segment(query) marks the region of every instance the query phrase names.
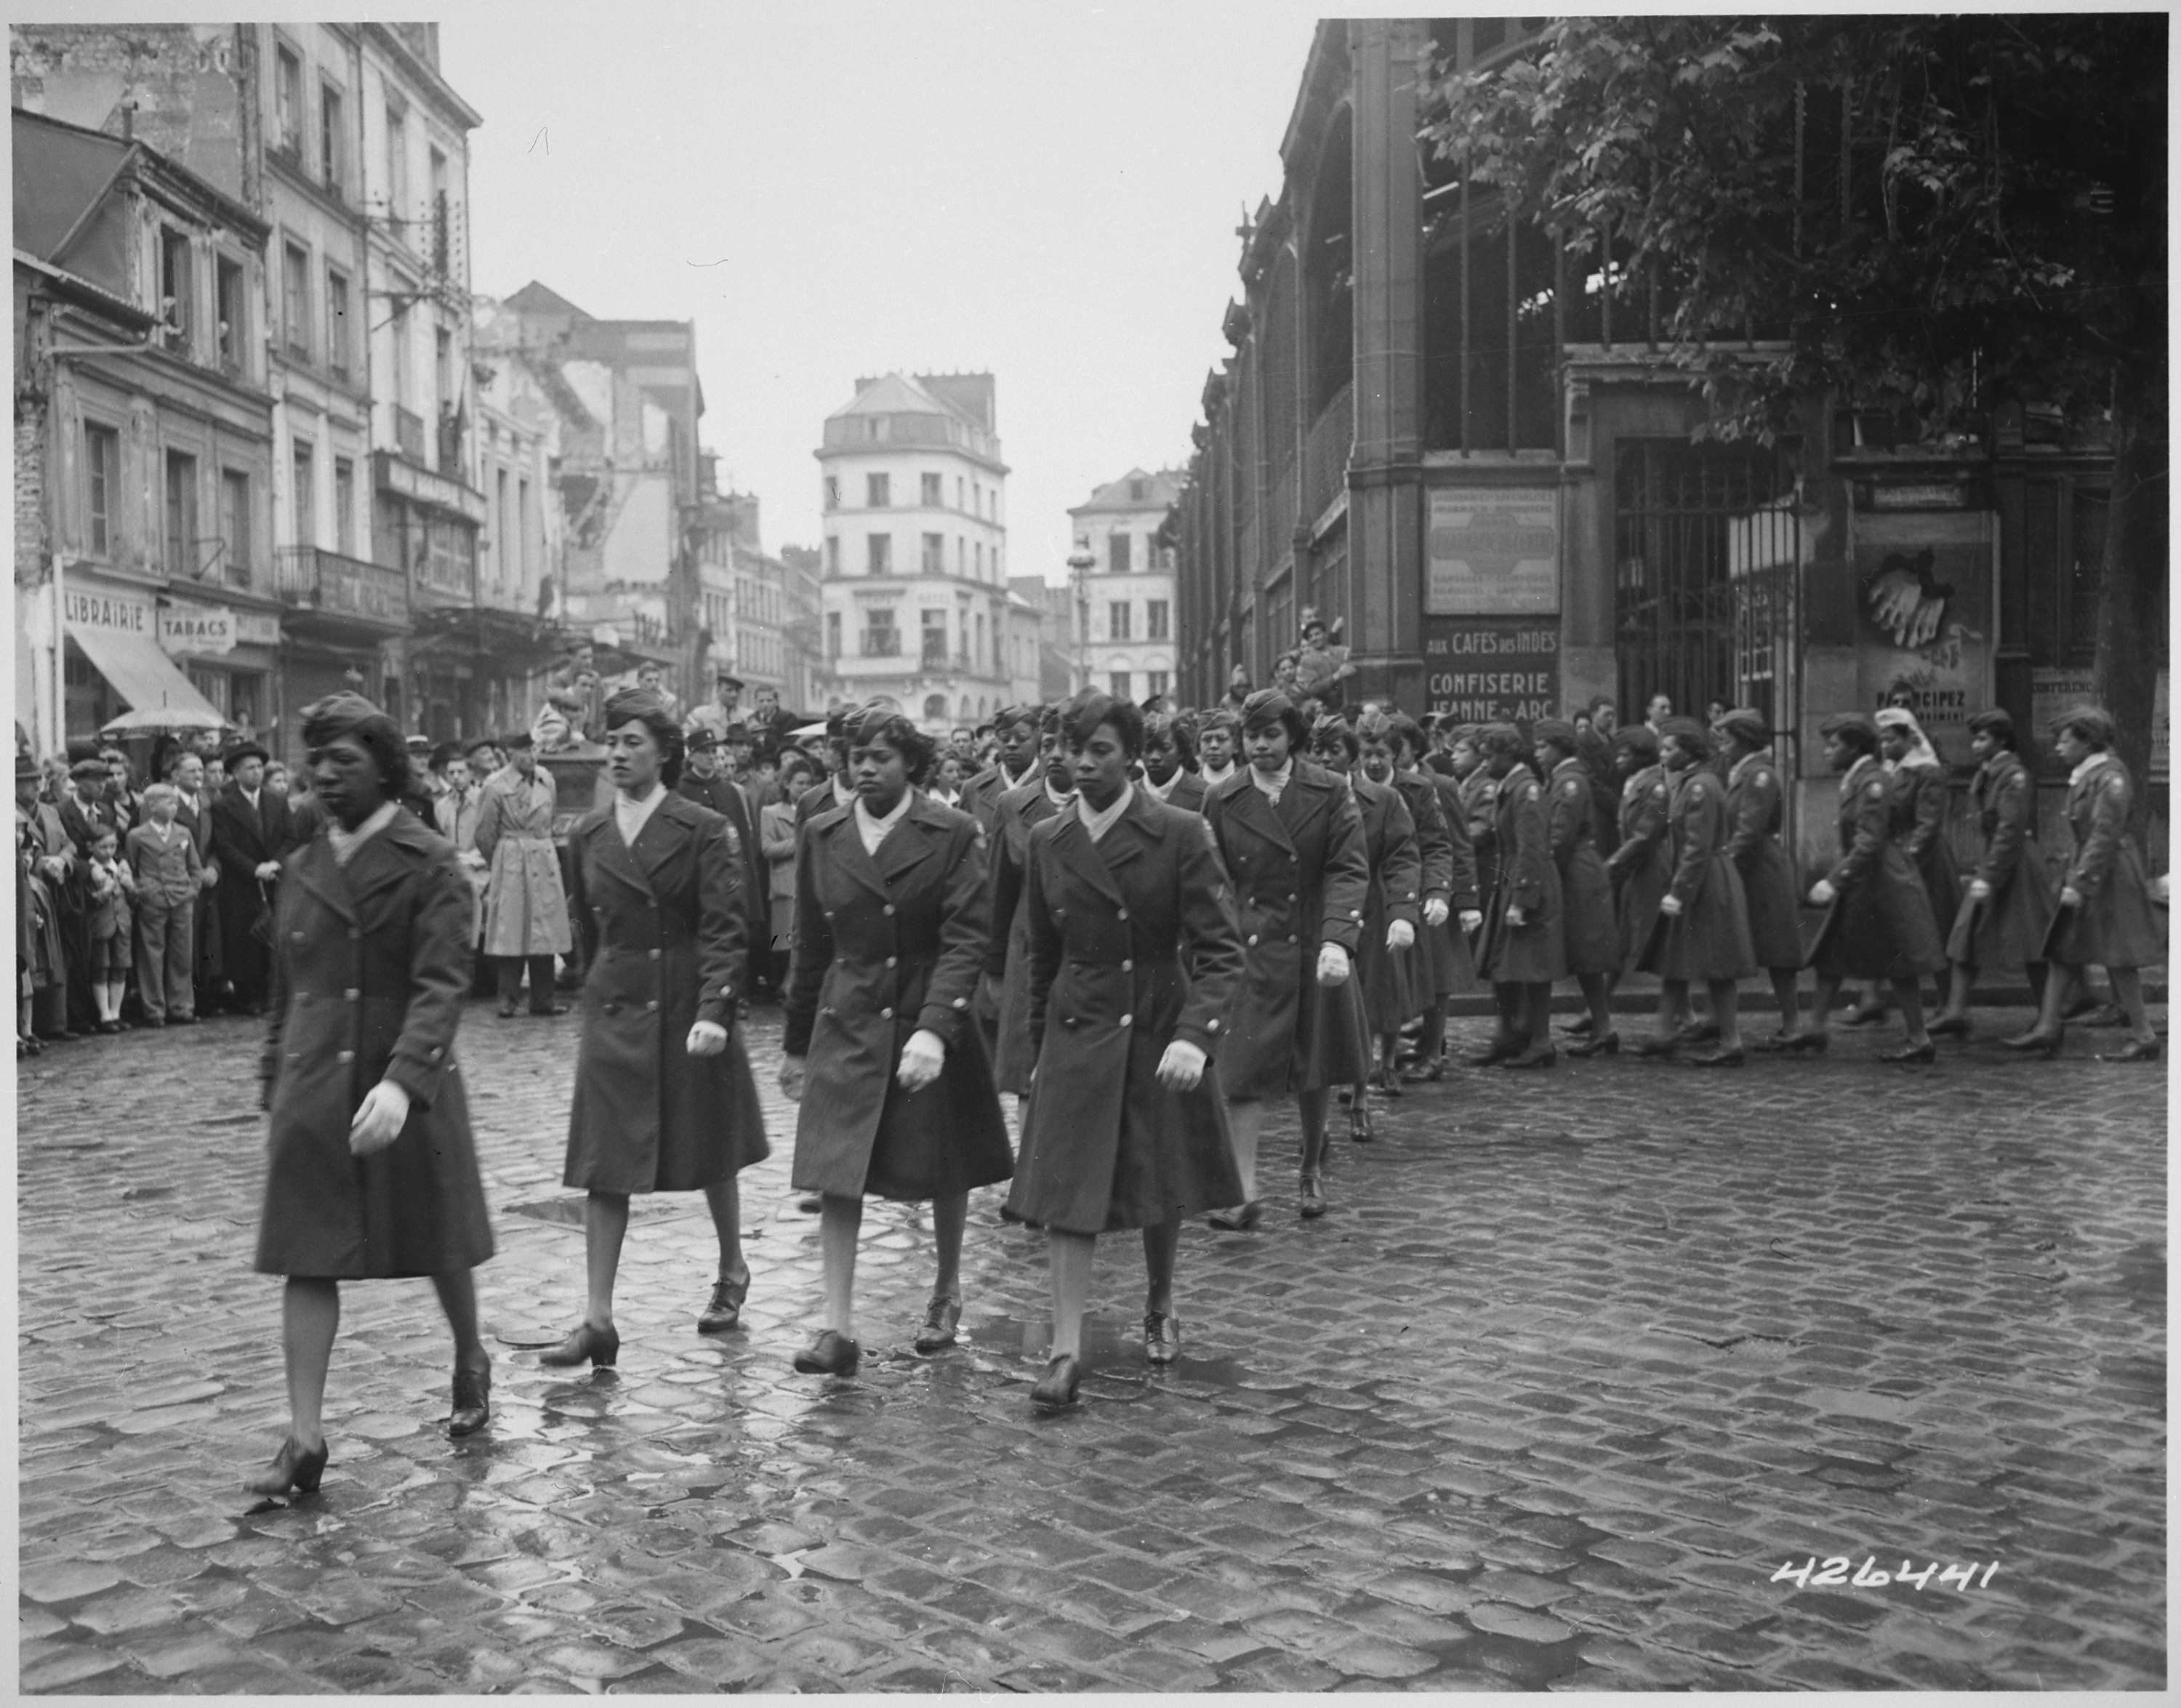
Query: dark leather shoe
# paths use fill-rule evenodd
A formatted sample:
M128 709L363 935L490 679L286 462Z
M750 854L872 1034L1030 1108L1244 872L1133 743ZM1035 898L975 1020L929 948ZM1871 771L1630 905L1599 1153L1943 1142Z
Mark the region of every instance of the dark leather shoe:
M1328 1206L1323 1193L1322 1176L1316 1173L1305 1173L1300 1178L1300 1215L1304 1219L1317 1219L1325 1215Z
M533 1017L548 1017L567 1014L570 1011L568 1004L555 1002L546 1007L532 1007L528 1011Z
M166 1023L169 1026L192 1026L199 1023L200 1017L194 1013L171 1015L167 1017Z
M1907 1045L1897 1050L1880 1052L1877 1058L1881 1062L1897 1065L1925 1065L1935 1063L1938 1058L1935 1044L1928 1039L1922 1045Z
M798 1214L818 1215L822 1209L820 1196L815 1193L804 1193L798 1197L796 1206Z
M119 1035L127 1030L119 1020L100 1021L96 1030L100 1035L109 1036Z
M716 1280L710 1300L697 1321L700 1333L724 1332L738 1327L741 1309L748 1294L752 1277L746 1265L739 1280L721 1277Z
M1684 1044L1699 1044L1718 1042L1720 1032L1716 1022L1709 1021L1691 1021L1679 1028L1675 1035L1676 1042Z
M1852 1028L1875 1023L1884 1017L1888 1011L1886 1004L1858 1004L1841 1015L1837 1023Z
M613 1328L598 1329L586 1324L578 1326L559 1346L540 1353L539 1364L555 1368L573 1367L588 1362L597 1368L611 1368L616 1364L619 1343L618 1331Z
M1567 1052L1571 1057L1587 1059L1600 1055L1618 1055L1621 1041L1617 1030L1611 1030L1601 1035L1594 1034L1567 1046Z
M1144 1321L1146 1361L1154 1364L1169 1364L1178 1362L1180 1357L1180 1332L1178 1320L1169 1313L1147 1313Z
M518 1010L516 1005L512 1003L503 1002L497 1008L496 1017L501 1020L511 1020L518 1017Z
M1563 1034L1571 1037L1587 1037L1594 1032L1594 1022L1591 1016L1586 1014L1571 1022L1562 1024L1559 1028Z
M936 1295L929 1303L926 1315L913 1342L914 1349L923 1355L956 1346L963 1303L959 1298Z
M461 1438L478 1432L489 1419L490 1373L489 1366L483 1371L455 1370L452 1383L452 1408L446 1428L450 1437Z
M1377 1138L1374 1115L1367 1101L1350 1108L1349 1114L1350 1138L1353 1143L1373 1143Z
M853 1375L859 1366L860 1347L857 1342L831 1329L820 1332L809 1347L794 1356L793 1369L798 1373L846 1376Z
M291 1436L284 1440L269 1469L246 1481L246 1492L266 1497L284 1498L293 1494L309 1494L317 1491L329 1457L329 1445L323 1440L316 1452L306 1453Z
M1679 1037L1659 1038L1654 1034L1637 1039L1632 1047L1634 1055L1643 1059L1657 1059L1676 1055L1681 1046Z
M1439 1083L1443 1078L1444 1062L1442 1058L1434 1057L1427 1063L1419 1063L1403 1072L1400 1077L1406 1083Z
M1257 1226L1262 1213L1262 1201L1253 1199L1240 1206L1210 1211L1206 1218L1208 1225L1217 1230L1234 1231L1252 1230Z
M2129 1023L2125 1011L2117 1003L2103 1003L2081 1018L2080 1023L2089 1028L2110 1029L2125 1027Z
M1926 1028L1927 1033L1934 1039L1950 1036L1966 1039L1971 1036L1971 1023L1967 1015L1943 1015L1929 1023Z
M1505 1061L1501 1065L1506 1069L1529 1069L1549 1067L1556 1064L1557 1052L1554 1045L1548 1042L1525 1049L1521 1053Z
M2002 1040L2003 1048L2020 1055L2040 1054L2048 1058L2057 1056L2064 1042L2064 1031L2046 1032L2034 1028L2029 1031Z
M2098 1053L2096 1059L2101 1061L2117 1063L2153 1062L2161 1060L2162 1044L2155 1038L2149 1040L2133 1041L2119 1050Z
M1772 1042L1780 1051L1791 1054L1824 1054L1829 1050L1830 1032L1807 1028L1803 1031L1792 1035L1780 1035Z
M1723 1068L1744 1066L1747 1058L1744 1050L1738 1047L1731 1050L1717 1050L1687 1057L1688 1065L1700 1068Z
M1478 1066L1492 1066L1521 1053L1527 1047L1527 1039L1521 1033L1496 1038L1485 1050L1467 1055L1465 1059L1469 1065Z
M1080 1358L1074 1355L1058 1355L1051 1359L1045 1375L1031 1390L1030 1397L1034 1403L1042 1408L1057 1408L1075 1403L1081 1372Z

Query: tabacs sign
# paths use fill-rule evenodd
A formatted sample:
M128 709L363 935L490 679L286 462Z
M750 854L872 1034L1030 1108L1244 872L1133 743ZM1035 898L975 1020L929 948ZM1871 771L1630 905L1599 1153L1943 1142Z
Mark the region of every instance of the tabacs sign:
M1423 612L1433 616L1554 615L1559 612L1557 488L1513 488L1495 490L1436 489L1428 493Z
M219 655L231 652L237 641L236 615L230 609L176 603L158 610L158 636L162 648L173 654Z

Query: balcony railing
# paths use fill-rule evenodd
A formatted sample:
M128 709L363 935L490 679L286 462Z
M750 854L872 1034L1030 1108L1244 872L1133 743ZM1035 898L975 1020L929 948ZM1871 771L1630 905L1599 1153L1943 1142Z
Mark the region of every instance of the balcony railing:
M279 548L276 552L276 591L284 603L294 607L351 619L389 629L405 629L410 622L411 605L408 579L402 570L308 546Z
M419 464L425 464L425 424L421 416L397 405L395 409L395 436L398 449L404 456Z

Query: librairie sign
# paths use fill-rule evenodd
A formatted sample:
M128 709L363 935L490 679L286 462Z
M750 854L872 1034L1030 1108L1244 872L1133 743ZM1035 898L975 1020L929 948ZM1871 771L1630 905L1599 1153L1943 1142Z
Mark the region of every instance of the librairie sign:
M158 637L163 650L175 654L215 655L230 653L238 639L235 614L230 609L190 604L178 604L161 608L158 612Z
M1433 490L1428 493L1424 613L1434 616L1552 615L1559 612L1557 488Z

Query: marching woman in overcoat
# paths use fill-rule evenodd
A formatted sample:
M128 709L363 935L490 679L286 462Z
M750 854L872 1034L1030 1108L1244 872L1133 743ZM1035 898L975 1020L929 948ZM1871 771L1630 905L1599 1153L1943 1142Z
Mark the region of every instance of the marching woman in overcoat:
M2140 969L2166 959L2165 937L2153 909L2141 851L2129 826L2134 785L2127 770L2110 750L2116 733L2112 718L2100 708L2084 708L2065 715L2055 727L2054 746L2059 758L2072 767L2065 808L2073 841L2054 915L2043 945L2043 956L2057 971L2046 978L2038 1022L2029 1032L2005 1042L2015 1050L2057 1055L2064 1035L2060 1011L2071 977L2093 965L2103 967L2133 1035L2129 1045L2100 1060L2131 1062L2158 1060L2162 1046L2145 1013Z
M1689 984L1700 980L1707 985L1720 1039L1714 1050L1689 1059L1699 1066L1741 1066L1746 1059L1739 1035L1737 980L1756 970L1741 873L1728 850L1731 824L1725 787L1709 765L1710 743L1704 727L1691 718L1667 718L1661 730L1661 760L1675 780L1668 813L1674 872L1639 969L1657 975L1662 981L1658 1034L1638 1045L1639 1055L1668 1055L1678 1050L1677 1033L1687 1017Z
M969 1015L991 921L981 829L971 816L932 801L914 785L930 771L935 744L903 716L872 709L854 724L850 758L857 797L849 807L820 813L806 825L798 851L793 959L787 998L781 1088L800 1105L792 1185L820 1194L826 1321L794 1367L805 1374L852 1375L860 1358L853 1322L853 1284L864 1197L931 1202L938 1270L915 1347L927 1353L953 1344L962 1308L958 1265L969 1190L1008 1178L1013 1159L980 1031Z
M1390 719L1389 737L1394 758L1393 785L1400 791L1417 829L1422 928L1415 973L1422 1017L1418 1054L1407 1078L1436 1083L1443 1075L1447 999L1473 989L1477 979L1468 938L1481 924L1476 862L1466 815L1459 807L1455 784L1424 765L1430 746L1420 724L1399 714Z
M1773 733L1758 710L1739 708L1727 710L1715 727L1726 748L1729 830L1726 850L1741 875L1753 956L1769 976L1781 1018L1779 1032L1754 1046L1767 1052L1797 1051L1808 1047L1799 1008L1798 980L1804 958L1798 900L1791 865L1778 838L1785 809L1778 769L1768 748Z
M1614 888L1619 960L1608 992L1643 954L1672 877L1673 865L1667 824L1671 789L1659 759L1657 736L1647 725L1618 725L1611 732L1614 770L1621 791L1616 818L1621 841L1604 863ZM1590 1034L1569 1048L1571 1055L1617 1054L1620 1044L1616 1028L1596 1033L1585 1017L1582 1026Z
M1245 770L1206 794L1203 812L1235 892L1245 961L1229 1011L1221 1075L1243 1202L1208 1217L1212 1226L1232 1231L1255 1227L1263 1208L1256 1196L1257 1148L1267 1097L1295 1095L1302 1128L1300 1209L1306 1217L1322 1215L1326 1117L1331 1086L1361 1083L1369 1071L1369 1052L1352 975L1370 880L1364 830L1356 802L1343 780L1304 759L1306 731L1302 715L1283 691L1268 688L1249 695L1242 713Z
M985 949L986 992L997 994L993 1071L998 1088L1021 1096L1026 1093L1035 1056L1029 1027L1028 923L1021 908L1030 833L1035 825L1064 812L1072 804L1074 785L1058 733L1057 710L1047 707L1041 714L1038 758L1031 779L997 797L989 839L991 890L990 939Z
M1560 877L1569 973L1576 979L1588 1010L1590 1038L1603 1038L1612 1032L1610 999L1613 977L1621 970L1619 930L1610 879L1597 845L1591 774L1580 755L1576 726L1563 719L1538 719L1532 730L1538 764L1545 775L1548 845Z
M700 1333L736 1327L750 1277L740 1248L738 1171L769 1154L760 1107L737 1022L744 995L751 910L763 902L744 894L744 857L726 820L676 791L683 758L683 731L656 693L632 689L613 694L603 710L612 802L581 818L570 833L571 900L587 963L564 1185L584 1190L588 1300L583 1324L539 1359L546 1366L614 1365L620 1342L613 1315L614 1289L632 1193L703 1191L720 1250L714 1289L697 1322Z
M1203 819L1131 784L1127 772L1142 742L1143 714L1131 704L1093 691L1062 708L1063 735L1077 791L1073 807L1030 834L1024 899L1030 945L1030 996L1037 1065L1009 1206L1019 1217L1047 1229L1054 1325L1051 1364L1032 1398L1048 1406L1073 1400L1080 1373L1080 1331L1098 1234L1141 1228L1146 1272L1145 1356L1154 1364L1178 1359L1181 1336L1172 1292L1182 1218L1241 1197L1213 1061L1244 955L1226 881Z
M2036 842L2036 787L2020 752L2011 714L1998 708L1978 713L1969 719L1972 755L1980 764L1970 788L1985 845L1952 925L1946 948L1952 972L1945 1012L1928 1028L1932 1036L1970 1036L1968 1010L1976 978L1983 970L2024 968L2040 1010L2048 972L2044 945L2056 908L2053 886Z
M1492 724L1479 731L1485 769L1494 781L1494 878L1477 955L1480 975L1492 983L1499 1015L1499 1029L1491 1046L1470 1058L1472 1065L1529 1068L1551 1066L1557 1058L1549 1028L1551 985L1567 972L1560 875L1549 851L1542 783L1531 768L1529 751L1514 725Z
M1375 1061L1369 1077L1350 1087L1350 1138L1361 1143L1375 1138L1368 1097L1375 1087L1394 1097L1401 1094L1395 1061L1401 1028L1423 1006L1417 994L1415 945L1419 926L1421 868L1414 823L1401 794L1393 787L1388 718L1373 707L1361 713L1353 728L1338 714L1321 717L1314 732L1319 763L1347 780L1363 824L1370 880L1356 958L1356 986Z
M1822 1050L1829 1039L1830 1016L1844 978L1886 979L1901 1006L1907 1038L1902 1050L1880 1053L1881 1061L1926 1064L1935 1060L1935 1047L1924 1028L1919 978L1943 964L1944 954L1921 875L1894 838L1893 789L1879 761L1877 726L1867 714L1843 712L1827 719L1821 726L1828 763L1841 774L1838 809L1839 860L1808 893L1811 903L1830 909L1808 957L1818 978L1810 1049Z
M317 1490L328 1458L321 1413L344 1280L430 1276L456 1342L450 1435L472 1434L489 1419L489 1358L478 1333L472 1270L494 1251L454 1042L470 979L471 890L450 846L397 803L409 761L394 722L362 697L345 692L310 704L301 715L315 794L325 809L314 837L290 856L277 893L271 1013L262 1068L269 1125L267 1182L254 1266L284 1278L282 1338L290 1412L289 1432L270 1469L247 1483L251 1492L274 1497Z

